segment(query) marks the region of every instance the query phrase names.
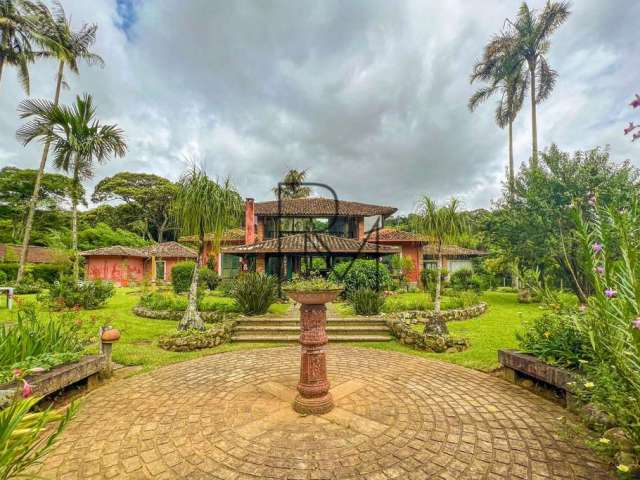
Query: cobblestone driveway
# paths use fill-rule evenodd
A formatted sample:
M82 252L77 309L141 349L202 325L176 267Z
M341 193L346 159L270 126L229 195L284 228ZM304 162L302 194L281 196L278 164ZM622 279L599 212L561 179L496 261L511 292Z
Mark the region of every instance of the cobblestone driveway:
M298 348L277 348L220 354L170 366L98 389L87 397L80 412L38 472L48 478L75 479L128 478L248 479L265 478L288 479L476 479L609 478L587 450L573 447L558 434L559 418L568 414L563 409L499 379L469 369L392 352L334 346L328 349L329 374L337 407L328 415L301 417L289 407L295 393L299 355Z

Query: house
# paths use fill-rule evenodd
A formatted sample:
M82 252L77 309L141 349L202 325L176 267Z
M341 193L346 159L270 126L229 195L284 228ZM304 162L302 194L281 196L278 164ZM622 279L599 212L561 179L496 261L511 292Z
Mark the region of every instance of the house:
M102 279L110 281L119 286L126 286L131 282L140 282L144 280L167 282L171 282L171 269L178 262L195 259L198 255L195 251L176 242L165 242L151 246L139 248L120 246L105 247L87 251L79 252L85 259L85 278L92 280Z
M289 278L302 269L303 263L315 259L328 270L339 262L356 258L381 258L396 254L411 258L415 268L408 274L407 282L418 283L423 268L431 268L433 261L433 245L423 238L413 233L384 227L384 220L397 211L395 207L381 206L355 202L312 197L277 201L257 202L250 198L245 201L244 242L239 243L237 231L234 245L225 244L215 261L224 277L226 271L221 267L231 262L226 257L233 256L238 258L238 269L249 270L274 274L281 272L284 277ZM453 246L445 246L443 262L445 267L454 270L470 265L470 258L486 254L484 252ZM214 253L208 244L205 250L210 256ZM230 268L229 273L236 274L235 270Z

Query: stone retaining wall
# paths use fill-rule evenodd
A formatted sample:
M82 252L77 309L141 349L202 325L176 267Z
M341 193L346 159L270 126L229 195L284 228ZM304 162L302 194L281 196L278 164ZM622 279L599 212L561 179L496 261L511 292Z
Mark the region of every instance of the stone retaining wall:
M172 311L168 310L160 311L153 310L140 306L135 306L133 309L133 313L138 316L146 318L164 320L180 320L185 313L182 311ZM238 313L217 311L208 311L202 312L201 310L200 315L204 322L213 323L224 321L228 319L237 317Z
M387 318L386 323L395 338L401 343L415 349L439 353L445 352L450 353L459 352L465 350L469 345L467 339L457 338L453 338L447 335L423 334L412 329L412 324L407 320L403 320L395 318Z
M236 321L230 321L222 322L209 328L204 332L183 332L162 338L158 341L158 345L165 350L180 352L192 351L206 348L210 348L218 346L230 340Z
M441 311L439 318L445 321L457 321L470 319L478 316L486 312L488 305L484 302L465 308ZM438 317L434 311L428 311L412 310L390 314L391 318L404 321L411 324L430 322Z

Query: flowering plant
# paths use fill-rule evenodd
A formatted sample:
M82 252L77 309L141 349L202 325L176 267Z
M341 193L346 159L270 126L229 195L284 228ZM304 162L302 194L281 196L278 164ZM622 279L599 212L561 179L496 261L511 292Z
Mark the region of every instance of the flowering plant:
M629 122L629 124L624 130L624 135L632 134L632 142L640 138L640 124L634 124L633 122ZM640 95L636 94L634 99L631 101L630 106L634 108L640 108Z

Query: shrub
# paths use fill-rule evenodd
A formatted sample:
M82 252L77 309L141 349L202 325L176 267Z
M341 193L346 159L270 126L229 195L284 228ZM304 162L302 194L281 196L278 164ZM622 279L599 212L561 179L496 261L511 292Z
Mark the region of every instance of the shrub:
M220 282L220 278L217 273L213 270L206 267L202 267L199 271L199 284L207 287L207 289L212 291L215 290Z
M372 260L358 259L352 262L343 262L336 265L329 275L329 280L339 284L343 284L345 289L345 294L347 297L356 290L365 288L378 291L385 290L391 285L392 281L388 268L383 263Z
M435 269L424 269L421 273L421 283L424 290L430 293L432 297L435 295L436 283L437 278ZM445 269L441 270L442 287L444 288L446 285L446 280L449 272Z
M168 293L152 292L141 297L138 305L151 310L160 311L182 311L186 310L188 300L186 297ZM198 310L205 312L215 311L228 312L237 312L238 308L234 301L225 297L211 297L203 296L198 299Z
M49 303L51 307L64 307L69 308L80 307L86 309L95 309L105 304L108 299L115 293L113 283L100 280L77 283L70 277L65 277L53 285L49 290L48 294L45 298Z
M382 310L387 313L413 310L424 311L433 310L433 300L426 294L423 293L418 295L413 294L411 295L400 295L387 297L383 306L382 305Z
M220 293L224 296L231 296L233 289L235 281L236 280L230 279L225 279L220 281L217 288Z
M38 264L34 265L30 268L30 273L35 281L41 281L45 283L50 285L59 280L64 273L67 268L64 264Z
M4 272L7 278L7 281L13 281L16 279L18 270L18 263L0 263L0 271Z
M171 272L173 289L175 293L181 293L186 292L189 290L195 265L195 262L189 261L180 262L173 266Z
M556 314L548 313L531 322L527 323L523 332L516 333L522 349L542 359L548 363L572 368L579 367L581 362L589 357L588 340L578 330L573 316L565 314Z
M441 305L441 310L446 310L459 309L464 308L464 300L459 296L448 296L442 298Z
M1 270L0 271L0 286L4 286L7 280L7 276L5 272Z
M265 314L270 306L277 298L277 283L275 277L260 273L252 272L240 274L235 281L232 291L232 296L235 300L241 312L247 315L258 315Z
M483 279L478 275L474 274L472 270L468 269L460 269L451 274L449 282L451 287L455 290L474 290L479 293L483 288Z
M350 294L349 301L352 305L356 314L359 315L375 315L379 314L385 302L385 298L373 290L364 288L356 290Z
M457 296L461 300L462 304L462 308L467 308L478 304L481 302L480 295L476 291L470 290L468 291L459 292Z

